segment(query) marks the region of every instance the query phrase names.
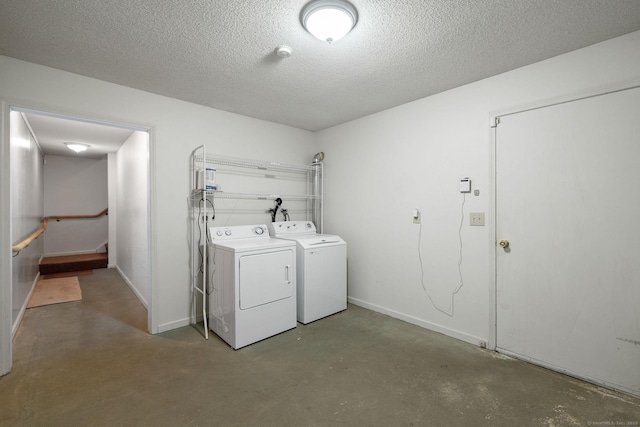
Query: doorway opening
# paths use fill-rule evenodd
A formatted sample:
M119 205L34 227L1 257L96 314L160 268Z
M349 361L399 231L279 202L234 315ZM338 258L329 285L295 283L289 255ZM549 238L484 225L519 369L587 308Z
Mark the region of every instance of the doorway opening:
M10 225L9 236L13 246L41 226L45 217L71 216L64 221L49 220L44 233L18 253L13 252L7 281L3 280L3 295L10 295L8 318L11 330L9 342L2 336L3 354L10 356L11 341L25 312L28 300L40 275L38 269L42 257L90 254L104 254L108 260L105 266L116 270L147 310L147 331L151 331L150 192L150 132L147 128L12 106L5 105L4 117L9 131L4 133L9 147L3 147L3 156L8 154L9 174L9 209L3 209L2 214ZM87 149L79 153L70 150L70 144L83 144ZM90 220L75 217L96 217Z

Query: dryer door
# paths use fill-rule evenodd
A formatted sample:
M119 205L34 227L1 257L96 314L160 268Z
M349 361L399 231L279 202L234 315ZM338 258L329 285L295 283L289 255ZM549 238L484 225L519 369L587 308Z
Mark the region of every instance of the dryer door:
M295 288L295 272L294 267L295 259L293 250L288 249L279 251L241 256L239 260L239 308L244 310L294 296Z

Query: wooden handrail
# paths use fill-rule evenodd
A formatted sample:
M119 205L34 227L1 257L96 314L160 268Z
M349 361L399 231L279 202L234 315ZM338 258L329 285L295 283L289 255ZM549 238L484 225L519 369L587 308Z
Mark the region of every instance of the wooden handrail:
M88 219L97 218L101 216L109 214L108 213L108 208L105 208L104 210L94 215L69 215L55 216L51 216L47 217L48 219L55 220L59 221L63 219Z
M28 237L18 244L12 247L12 251L14 252L14 258L22 250L25 248L33 241L37 238L46 230L48 221L50 219L58 221L66 219L90 219L97 218L104 215L108 215L108 208L107 208L97 214L93 215L64 215L44 217L42 221L42 226Z
M38 237L46 230L48 219L47 217L43 217L43 224L41 228L37 230L32 234L20 243L12 247L12 251L16 253L14 256L29 245L30 243Z

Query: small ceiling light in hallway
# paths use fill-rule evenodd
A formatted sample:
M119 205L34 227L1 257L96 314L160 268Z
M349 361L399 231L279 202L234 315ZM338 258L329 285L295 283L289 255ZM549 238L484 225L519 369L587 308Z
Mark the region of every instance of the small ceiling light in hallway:
M86 144L78 143L68 143L68 142L64 144L71 150L77 153L79 153L87 150L90 146Z
M342 0L314 0L309 3L302 9L301 16L301 21L304 28L310 33L320 40L331 43L344 37L356 25L358 17L357 11L353 5L346 1Z

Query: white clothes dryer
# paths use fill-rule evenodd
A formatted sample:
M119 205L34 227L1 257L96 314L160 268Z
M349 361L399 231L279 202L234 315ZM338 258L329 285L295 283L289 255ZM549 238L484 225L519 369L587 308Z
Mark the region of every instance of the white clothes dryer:
M209 328L235 349L240 348L296 327L296 247L294 242L271 238L268 233L266 225L213 227L208 230L211 241L211 257L210 262L212 269L213 287L209 300Z
M347 309L347 244L343 239L335 235L317 234L314 224L310 221L282 221L268 224L269 232L272 237L295 241L297 245L296 259L297 263L297 321L306 324Z

